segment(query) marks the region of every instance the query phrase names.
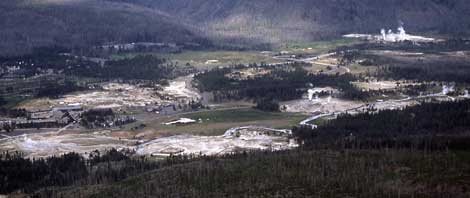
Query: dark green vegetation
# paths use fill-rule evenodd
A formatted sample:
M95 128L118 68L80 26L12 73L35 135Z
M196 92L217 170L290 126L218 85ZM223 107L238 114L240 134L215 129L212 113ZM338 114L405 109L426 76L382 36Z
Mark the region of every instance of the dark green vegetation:
M371 67L380 67L370 75L383 79L393 79L397 80L404 79L423 81L455 82L460 83L470 83L470 60L464 51L470 50L470 41L462 39L452 39L447 41L435 43L425 43L417 45L410 42L404 42L393 44L385 44L371 43L361 44L345 47L341 47L336 50L342 51L351 50L343 55L343 62L348 63L356 60L364 60L361 65ZM394 55L385 53L386 50L393 50L398 53ZM407 53L410 55L399 55L399 53Z
M43 97L56 98L62 95L72 92L88 90L90 84L119 79L125 82L134 82L157 83L164 84L169 79L195 72L194 68L190 66L181 67L164 59L149 55L138 55L130 58L108 61L104 59L81 57L63 53L62 48L53 47L55 48L42 48L36 49L33 53L26 55L10 57L0 57L0 96L4 96L4 101L2 105L8 105L15 102L9 101L13 99L20 100L24 98L39 97Z
M111 109L93 109L86 111L81 114L80 124L88 129L99 128L122 127L122 126L136 121L135 118L128 116L122 116L118 115Z
M87 174L87 170L83 158L77 154L67 154L61 157L54 157L43 160L35 160L23 159L21 155L17 153L7 153L0 155L0 177L3 182L0 183L0 194L9 193L21 189L27 192L31 192L36 189L44 186L63 185L69 185L78 179L85 177Z
M27 113L25 109L13 109L3 108L4 107L0 108L0 116L3 117L15 118L20 117L26 117L27 115Z
M97 151L90 153L89 159L85 159L78 154L72 153L57 157L52 157L45 159L25 159L18 153L6 153L0 154L0 177L3 182L0 182L0 193L2 194L17 191L27 193L31 193L42 187L87 184L100 184L115 181L150 170L154 170L160 166L167 164L171 164L180 160L167 160L164 162L156 163L143 158L131 158L121 152L115 150L111 150L102 154Z
M76 91L84 90L88 88L74 82L71 78L61 75L52 74L50 75L43 75L31 78L24 79L20 77L13 78L9 79L0 79L0 95L4 96L4 100L6 101L5 105L9 106L13 106L24 98L28 98L32 96L37 97L49 97L54 98L64 94Z
M92 110L85 111L81 116L81 122L80 124L87 127L88 128L94 128L108 121L110 121L114 120L115 116L116 116L112 109L95 109L97 110L92 109Z
M404 197L441 198L445 197L460 198L468 197L469 155L451 152L443 153L439 152L431 153L400 151L359 151L347 150L345 151L294 151L271 153L255 153L215 158L206 158L145 173L111 185L98 185L84 186L75 188L51 189L41 192L42 197L69 197L73 196L94 197L213 197L311 197L326 198L349 197L374 198L381 197Z
M137 42L176 42L180 43L193 42L204 43L203 39L195 35L189 26L182 23L176 23L173 18L155 10L136 5L95 0L75 1L60 0L56 1L38 0L9 0L0 2L0 18L5 19L0 21L0 54L12 55L26 53L36 47L58 45L72 49L88 49L92 46L112 42L124 43Z
M338 147L370 149L373 148L408 148L432 150L434 149L443 150L447 149L470 150L470 138L468 135L470 131L470 100L463 101L436 103L425 103L418 106L408 107L402 110L382 110L378 112L367 112L356 115L350 115L346 114L338 116L338 118L327 122L318 128L313 130L305 127L297 128L293 130L294 135L307 147L329 147L333 146Z
M20 67L19 71L15 71L14 75L20 77L31 77L35 75L45 74L47 72L55 74L62 74L71 77L82 77L104 79L117 79L130 80L134 79L149 80L159 80L172 78L178 75L186 74L192 70L189 67L184 69L178 70L174 64L164 59L149 55L140 55L130 58L126 58L118 60L107 61L103 60L97 60L93 61L88 58L73 56L63 52L61 48L39 48L30 54L22 56L0 58L0 68L6 70L7 67L15 66ZM6 71L2 76L7 76Z
M136 79L149 80L154 80L156 81L170 78L175 77L176 66L171 63L167 63L166 59L161 59L154 56L148 55L140 55L135 57L112 61L107 61L103 67L96 68L93 70L86 70L90 73L85 73L85 76L89 76L94 77L108 79L116 79L116 78L128 80Z
M197 85L200 91L212 91L214 95L214 100L216 101L249 99L260 100L266 99L284 101L298 99L305 93L309 83L317 87L330 86L341 90L343 98L358 100L364 100L368 98L370 93L361 91L349 82L359 80L359 78L350 74L338 75L314 74L310 74L305 70L300 67L301 65L290 67L292 69L274 68L269 73L246 79L239 79L227 77L227 75L233 72L232 68L216 69L200 74L196 75ZM270 68L266 66L266 69Z
M0 18L5 19L0 21L0 54L13 54L24 53L36 47L58 45L76 49L83 49L106 43L155 42L168 42L208 47L214 43L220 47L228 47L242 49L246 47L268 48L273 44L288 42L302 42L337 37L343 34L355 32L379 32L380 28L394 28L401 20L411 32L422 32L442 34L468 35L470 6L466 0L389 0L385 1L369 0L343 0L339 1L321 0L298 0L294 2L287 0L256 0L252 1L238 0L177 0L173 1L161 0L83 0L79 1L57 0L7 0L0 2Z
M280 111L280 106L278 101L272 99L266 98L262 99L258 99L258 101L256 101L256 105L254 108L264 111L267 111L276 112Z
M15 75L22 77L30 77L52 70L52 73L59 74L63 69L63 73L69 75L73 75L78 68L82 67L95 69L99 66L94 62L87 60L83 58L72 56L69 53L63 53L69 51L65 49L60 47L49 47L47 48L37 48L32 52L25 55L5 57L4 56L0 57L0 65L2 70L6 70L8 66L9 67L19 67L19 71L15 71ZM2 73L2 77L8 76L6 72Z

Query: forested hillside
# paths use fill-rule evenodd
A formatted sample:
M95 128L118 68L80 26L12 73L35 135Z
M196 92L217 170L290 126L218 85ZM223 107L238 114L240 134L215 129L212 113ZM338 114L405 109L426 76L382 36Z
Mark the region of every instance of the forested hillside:
M128 4L94 0L80 0L76 1L66 0L8 0L0 2L0 55L6 55L27 53L36 47L59 45L69 48L87 48L95 45L107 43L148 42L185 42L194 41L198 39L192 31L182 23L175 23L172 18L152 9Z
M337 37L343 34L355 32L378 32L380 28L394 28L402 21L409 31L436 34L448 34L465 35L470 28L470 5L464 0L340 0L299 0L295 1L285 0L255 0L251 1L239 0L79 0L8 0L0 2L0 53L20 53L37 46L62 45L77 47L109 42L136 42L140 41L171 42L197 42L211 40L220 45L235 44L250 46L266 46L285 42L318 40Z
M259 40L267 42L300 41L329 38L344 34L355 32L371 32L378 33L381 28L391 28L395 29L400 22L404 23L407 29L416 32L451 33L462 33L469 29L468 17L470 9L468 2L464 0L356 0L298 0L294 1L288 0L254 0L250 1L238 0L175 0L171 1L161 0L137 0L136 2L144 2L148 5L153 5L165 11L190 21L199 22L211 35L215 31L216 36L241 37Z

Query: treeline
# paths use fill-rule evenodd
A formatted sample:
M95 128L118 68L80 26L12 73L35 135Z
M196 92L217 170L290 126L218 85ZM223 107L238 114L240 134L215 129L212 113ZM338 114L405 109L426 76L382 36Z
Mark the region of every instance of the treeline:
M366 112L355 115L346 114L340 115L335 119L329 121L315 129L308 127L294 127L293 132L294 136L307 147L329 147L380 148L406 148L429 149L461 149L468 150L470 147L470 137L467 135L470 130L470 100L466 100L456 102L426 103L416 106L408 107L401 110L381 110L377 112Z
M339 89L342 93L342 98L357 100L364 100L370 97L369 93L360 90L350 83L360 79L352 74L335 75L317 74L310 74L302 68L294 65L294 69L273 68L269 73L246 79L241 79L231 78L226 76L234 71L232 68L215 69L195 76L198 87L200 91L208 91L213 92L215 101L251 99L254 100L271 99L281 101L297 99L301 98L306 92L309 84L318 87L330 86Z
M92 69L97 68L100 64L84 59L84 58L72 56L63 52L68 52L68 50L60 47L48 47L46 48L37 48L29 54L19 56L7 57L0 57L0 67L4 69L8 66L10 67L14 66L22 68L15 73L24 77L29 77L34 76L43 72L47 72L47 70L53 70L51 71L56 74L64 72L63 73L70 75L76 74L78 72L75 70L82 70L79 68L83 67L83 69Z
M342 52L354 50L393 50L414 52L427 53L436 53L446 51L465 51L470 50L470 40L463 38L451 38L444 41L436 42L426 42L417 44L411 41L405 41L393 43L383 43L365 42L353 45L345 46L341 46L336 49L337 52Z
M143 157L129 157L133 151L118 151L113 149L102 153L95 151L90 153L87 159L76 153L70 153L59 156L35 159L24 158L22 154L17 152L13 153L0 153L0 160L0 194L6 194L14 192L25 193L32 193L44 187L47 195L47 187L58 186L107 184L118 181L143 172L173 165L189 162L195 160L197 156L171 156L164 160L157 161Z
M433 64L432 63L425 65L418 65L404 66L406 65L398 66L384 66L379 68L376 74L377 78L388 79L394 79L398 80L403 79L414 79L420 81L432 81L449 82L466 83L470 83L470 71L469 64L453 63L437 63Z
M63 74L67 76L89 77L93 78L108 79L139 80L152 80L157 81L172 78L181 75L185 75L194 72L194 68L188 66L185 68L178 68L177 65L170 62L163 58L159 58L151 55L140 55L130 58L126 58L118 60L113 60L97 59L75 56L67 53L63 53L65 49L57 48L38 48L32 54L14 57L0 57L0 68L6 71L8 67L19 67L20 69L13 72L17 75L24 77L31 77L40 74L50 74L51 72L55 74Z
M156 81L173 77L176 66L168 62L164 59L149 55L141 55L131 58L127 58L119 60L115 60L107 61L103 67L96 68L92 70L83 70L84 76L94 77L108 79L119 79L130 80L135 79L150 80L154 80Z
M10 193L14 191L19 190L26 192L32 192L38 188L46 186L50 186L71 185L79 179L86 177L88 173L84 158L79 155L74 153L66 154L60 157L52 157L45 159L25 159L20 153L5 153L0 155L0 178L3 182L0 182L0 193L3 194Z
M87 87L81 86L74 82L70 80L64 78L63 82L50 83L50 84L44 86L40 85L37 91L36 96L38 97L42 97L57 98L68 93L79 91L82 91L87 89Z
M1 107L0 110L0 117L8 117L12 118L23 117L27 117L28 115L26 109L13 109L5 108Z
M81 116L80 124L85 127L90 129L97 128L119 127L136 121L137 120L133 117L125 116L119 116L114 113L112 109L92 109L82 113Z
M367 67L378 67L376 71L372 72L367 72L367 76L372 76L381 79L390 79L399 80L403 79L429 82L430 81L452 82L463 83L470 83L470 65L465 55L458 56L444 54L447 52L458 53L458 51L463 51L470 50L470 45L468 40L456 39L452 39L444 42L430 43L424 43L417 45L410 42L390 43L392 44L368 43L360 44L348 47L341 47L336 50L341 54L341 64L350 64L355 62ZM409 52L423 53L422 57L405 57L401 55L393 56L370 53L370 50L393 50Z
M468 185L466 178L468 171L468 158L464 155L454 155L450 153L439 152L401 151L390 150L386 151L324 150L295 150L291 151L246 153L229 156L206 158L145 173L127 180L108 185L92 186L79 186L64 189L52 188L43 191L37 196L44 197L125 197L129 198L138 197L198 197L202 198L245 197L281 197L290 198L313 197L331 198L346 197L374 198L383 197L417 197L440 198L446 197L461 198L468 197Z
M81 114L81 125L91 128L94 128L95 126L99 126L106 123L106 122L110 122L114 120L116 115L115 114L112 110L113 109L93 109L86 111Z

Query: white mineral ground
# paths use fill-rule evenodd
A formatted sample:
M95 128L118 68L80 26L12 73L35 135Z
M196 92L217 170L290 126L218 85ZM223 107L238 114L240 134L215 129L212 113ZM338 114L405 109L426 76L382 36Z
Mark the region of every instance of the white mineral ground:
M201 97L199 93L191 86L191 80L192 80L194 76L192 75L190 76L180 77L174 80L170 81L168 86L164 87L163 93L172 96L176 98L186 98L194 100L199 100Z
M103 131L91 133L76 133L66 132L65 128L55 132L25 135L0 139L0 151L17 151L24 152L27 157L44 157L72 152L80 153L86 157L88 153L96 150L103 151L113 148L135 150L137 155L147 155L166 156L172 154L190 154L219 155L241 150L281 150L293 148L298 146L291 138L291 130L280 130L255 126L247 126L229 129L223 136L205 136L183 135L141 140L133 140L114 137L107 131ZM316 127L311 121L327 116L334 116L344 112L355 113L365 111L368 106L364 103L344 100L328 97L321 97L310 100L306 99L291 101L284 103L287 112L299 112L311 114L309 118L304 120L299 124ZM407 97L403 99L380 101L369 103L377 109L396 109L411 105L417 104L416 99L429 97L438 98L445 100L452 99L444 94L453 90L453 86L443 86L442 92L416 97ZM173 82L166 88L167 92L188 97L199 95L191 90L185 80L178 80ZM113 84L111 89L117 88Z
M201 97L199 93L191 87L190 81L193 76L187 76L185 77L181 77L170 81L168 86L163 87L163 91L157 91L152 88L144 88L134 85L119 83L107 83L102 85L102 90L91 91L87 92L82 92L66 95L63 98L51 101L54 106L58 106L72 104L78 104L92 108L108 108L131 107L144 107L150 105L155 105L165 103L171 103L171 101L162 100L159 95L168 96L172 98L183 98L196 101L200 99Z
M401 99L386 100L384 101L381 100L369 103L355 102L338 99L320 98L311 101L307 99L292 101L284 104L287 112L294 112L313 113L315 114L300 122L301 125L309 126L315 129L317 125L311 123L318 119L331 116L335 116L346 112L352 114L358 113L366 111L369 107L373 107L378 110L389 109L400 109L405 107L420 104L416 99L428 98L432 98L440 100L455 100L455 98L446 95L454 90L454 86L450 85L443 85L442 92L413 97L408 97ZM465 98L469 95L458 96L461 98ZM377 83L381 84L384 82L379 82Z
M59 155L66 153L73 152L79 153L86 157L88 153L97 150L102 151L114 148L119 150L124 149L135 150L137 155L149 155L166 156L172 154L191 154L216 155L230 153L239 150L280 150L292 148L299 146L288 137L292 134L289 130L280 130L254 126L249 126L230 129L223 136L201 136L183 135L166 137L154 139L140 144L135 140L122 139L110 136L105 132L99 132L84 134L69 134L53 133L25 135L0 139L0 150L5 151L19 151L25 153L25 157L38 158Z
M87 92L83 92L74 94L66 95L64 97L53 102L56 106L59 104L79 104L93 108L115 108L125 106L134 107L145 106L151 104L160 103L162 102L160 98L156 96L156 92L150 88L142 88L132 85L126 84L112 83L108 83L103 85L103 90Z
M37 158L45 157L73 152L84 154L97 150L103 151L113 148L119 149L128 148L135 143L135 141L127 140L122 140L112 137L100 132L85 134L59 134L55 133L39 134L23 135L0 140L0 150L7 151L19 151L24 153L26 157Z
M299 146L292 141L287 137L292 133L288 130L279 130L253 126L247 126L230 129L222 136L201 136L183 135L164 138L159 138L138 146L137 147L137 154L142 155L158 155L181 154L219 155L234 152L238 150L283 150Z

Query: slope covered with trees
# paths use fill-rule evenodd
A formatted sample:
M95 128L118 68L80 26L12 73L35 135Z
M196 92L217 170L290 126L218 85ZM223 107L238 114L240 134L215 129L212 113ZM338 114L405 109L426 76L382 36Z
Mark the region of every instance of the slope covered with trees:
M288 42L300 42L332 38L348 33L379 32L380 28L394 28L402 21L409 31L436 34L468 35L470 28L470 6L466 0L445 1L441 0L339 0L335 1L327 0L255 0L251 1L239 0L106 0L9 0L0 2L0 18L5 19L0 21L0 53L5 54L21 53L38 46L63 45L70 47L87 47L109 42L173 42L180 43L191 42L207 45L210 40L221 46L232 45L268 47L273 44Z
M388 0L384 1L374 0L298 0L294 1L286 0L254 0L250 1L240 0L175 0L171 1L161 0L109 0L137 4L158 9L180 19L199 25L201 32L210 37L248 43L258 42L276 43L290 41L302 41L315 40L336 37L340 35L355 32L371 32L378 33L381 28L395 28L402 21L410 31L417 32L448 33L459 33L465 34L470 27L461 24L468 24L470 7L465 0L444 1L440 0Z
M178 22L156 10L130 4L96 0L81 0L77 1L63 0L9 0L0 2L0 25L0 55L14 55L27 53L37 47L58 45L69 48L86 48L107 43L154 42L171 42L180 43L196 41L200 38L187 26Z

